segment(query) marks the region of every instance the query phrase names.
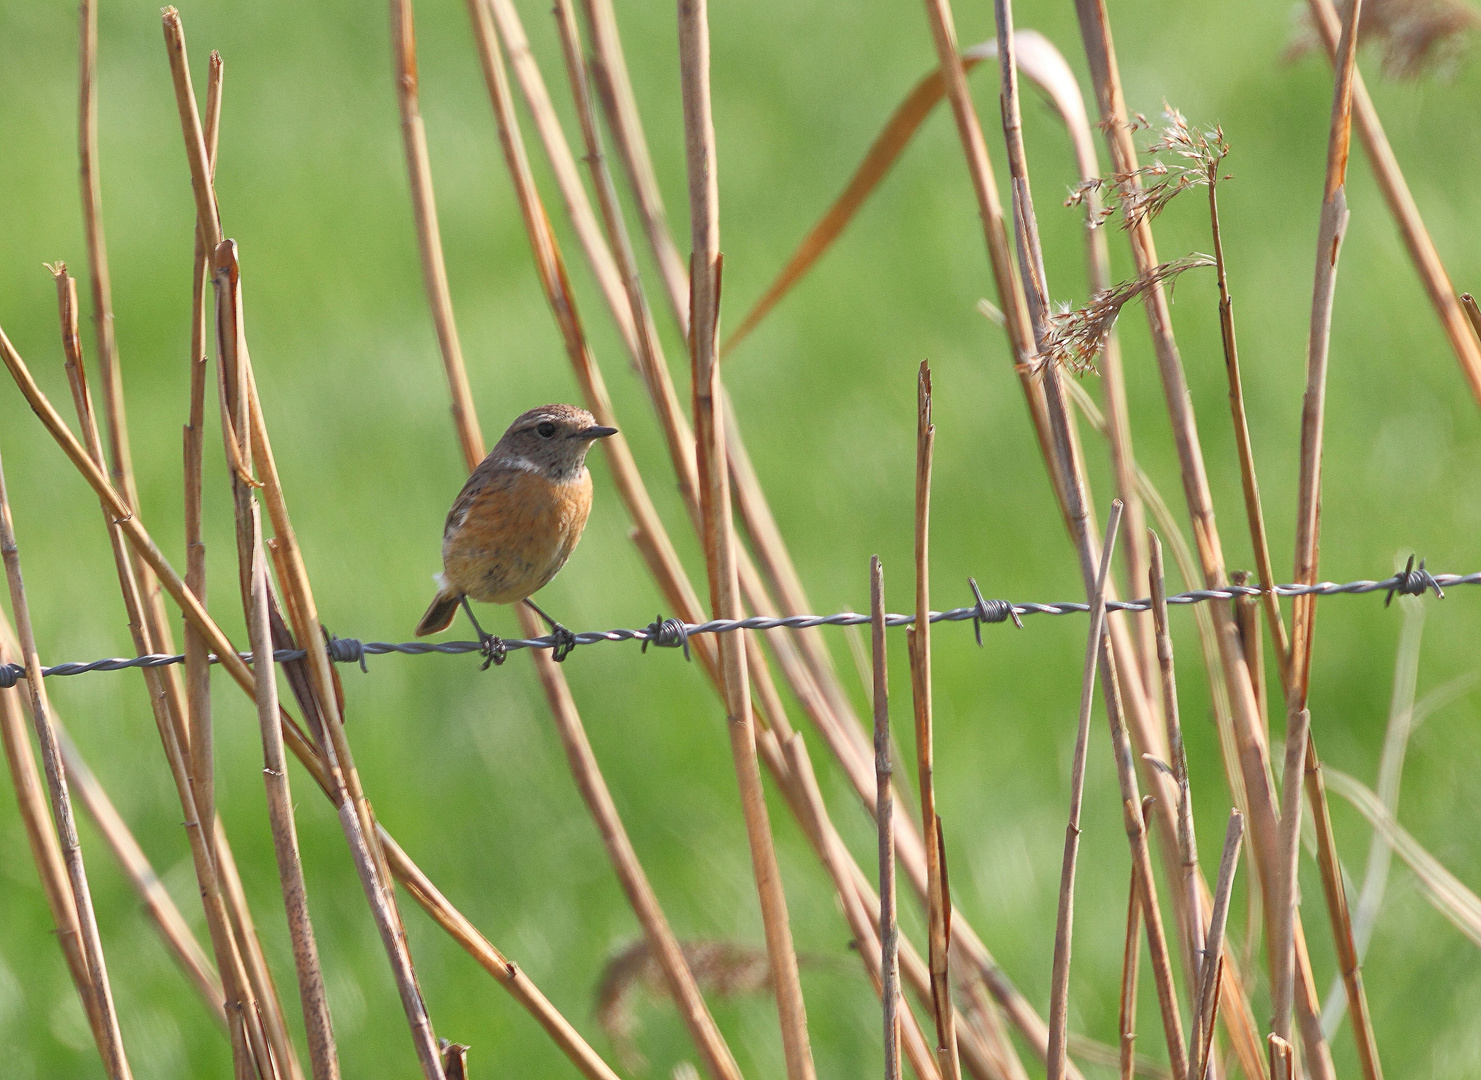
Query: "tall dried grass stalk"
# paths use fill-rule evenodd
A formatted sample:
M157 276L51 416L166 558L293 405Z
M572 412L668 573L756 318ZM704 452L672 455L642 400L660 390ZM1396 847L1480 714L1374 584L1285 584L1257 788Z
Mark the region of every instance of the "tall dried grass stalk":
M1064 1080L1068 1038L1069 975L1073 926L1075 880L1080 834L1080 820L1089 743L1089 733L1101 639L1105 618L1105 592L1113 552L1124 505L1113 501L1102 548L1101 561L1090 603L1091 608L1076 738L1072 760L1070 806L1062 862L1050 991L1050 1035L1047 1074L1049 1080ZM1134 937L1128 931L1128 957L1134 956Z
M926 848L928 880L927 907L931 999L936 1028L935 1054L942 1080L961 1080L949 967L951 931L951 904L947 876L944 836L935 804L929 585L929 516L934 438L931 375L927 361L921 361L917 383L917 444L915 486L915 622L907 631L910 664L922 830Z
M25 670L25 679L32 718L46 781L52 818L70 888L80 949L85 964L86 982L79 984L79 992L92 998L98 1018L98 1048L110 1080L128 1080L132 1075L123 1045L70 798L67 781L55 730L50 720L20 562L3 470L0 466L0 547Z
M876 807L880 910L878 920L878 937L881 944L880 976L883 1020L884 1080L900 1080L899 1042L900 1032L899 955L899 933L896 916L895 852L891 748L889 725L888 682L882 564L877 555L872 557L870 566L872 699L874 719L874 740L877 793Z
M218 966L222 973L236 1068L241 1076L272 1076L270 1041L264 1021L265 997L272 992L264 985L254 985L243 959L237 932L246 919L242 910L233 906L220 881L219 861L196 801L184 715L172 708L162 677L146 669L145 680L155 721L180 802L196 875ZM77 328L76 284L60 263L54 270L58 292L63 342L68 378L90 460L100 472L107 466L88 388ZM146 623L144 601L121 530L104 505L104 516L134 648L141 655L153 652L157 646ZM284 1043L274 1048L285 1062L292 1053Z
M716 148L711 112L707 0L678 0L678 34L691 224L689 347L691 351L695 433L712 612L717 619L742 617L724 429L719 389L718 348L721 265ZM761 785L751 712L744 640L733 636L721 639L719 651L725 682L728 725L773 975L789 1080L812 1080L814 1069L786 902Z
M294 818L294 810L279 714L276 665L254 658L255 700L263 746L266 799L314 1080L337 1080L340 1072L330 1012L310 913ZM245 574L250 584L245 613L250 647L255 658L270 656L274 650L269 616L270 590L260 511L254 488L234 472L231 476L239 551L246 551ZM239 270L233 246L228 242L229 260L217 275L217 315L218 361L222 371L235 370L238 395L245 405L243 373L248 365ZM238 426L239 454L249 471L254 458L249 425Z
M1481 341L1468 326L1466 317L1395 156L1360 73L1353 74L1353 111L1376 181L1443 328L1474 397L1481 405ZM1340 43L1342 20L1332 0L1307 0L1308 9L1328 56L1334 63L1341 56Z
M1154 287L1144 305L1148 317L1205 587L1219 587L1226 582L1226 570L1194 415L1181 359L1173 336L1166 294ZM1230 700L1237 751L1249 803L1252 839L1262 890L1272 889L1278 844L1277 804L1268 773L1268 751L1258 703L1229 604L1213 605L1223 680ZM1114 172L1133 174L1138 166L1104 0L1076 0L1076 8ZM1297 999L1312 1080L1333 1080L1330 1053L1319 1029L1317 999L1299 920L1296 929L1300 992ZM1127 232L1138 273L1146 273L1158 260L1149 222L1143 220ZM1260 1056L1242 1040L1236 1043L1243 1069L1252 1075L1258 1072ZM1232 966L1225 979L1238 977Z

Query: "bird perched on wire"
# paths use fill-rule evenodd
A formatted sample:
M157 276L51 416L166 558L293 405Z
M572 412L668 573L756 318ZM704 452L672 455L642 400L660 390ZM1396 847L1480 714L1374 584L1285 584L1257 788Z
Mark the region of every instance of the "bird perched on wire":
M617 434L617 428L598 425L593 414L574 406L551 403L520 415L469 478L446 518L442 548L444 571L434 577L440 589L415 631L419 638L447 629L462 606L477 632L488 664L503 662L504 646L500 639L482 630L467 600L503 604L526 603L547 622L556 640L553 658L562 662L576 644L574 635L536 605L530 596L551 581L565 563L581 536L591 509L593 485L585 460L592 441Z

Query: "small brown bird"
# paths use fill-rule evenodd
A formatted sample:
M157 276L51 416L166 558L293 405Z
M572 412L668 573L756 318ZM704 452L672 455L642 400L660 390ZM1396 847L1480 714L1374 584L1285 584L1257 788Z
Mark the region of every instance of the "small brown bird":
M466 611L491 662L503 662L503 643L480 628L467 599L507 605L524 601L548 623L557 640L552 658L562 662L575 645L574 635L538 607L529 597L551 581L565 563L581 536L591 508L593 485L584 461L593 440L617 434L616 428L598 425L590 412L565 404L551 404L528 411L514 421L491 452L472 473L446 519L442 548L444 572L435 576L440 590L415 630L418 638L442 631L451 624L460 605Z

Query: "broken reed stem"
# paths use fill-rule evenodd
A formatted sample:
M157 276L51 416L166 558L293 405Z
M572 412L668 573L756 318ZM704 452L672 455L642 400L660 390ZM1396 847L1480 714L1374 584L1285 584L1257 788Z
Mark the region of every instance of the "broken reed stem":
M1272 1030L1283 1039L1290 1041L1295 978L1294 919L1299 897L1298 873L1302 784L1310 723L1310 711L1302 708L1289 718L1283 779L1280 827L1280 873L1275 882L1275 902L1269 914L1272 976Z
M1198 982L1193 1031L1198 1039L1194 1049L1194 1070L1188 1074L1190 1080L1202 1080L1206 1077L1219 999L1219 985L1225 962L1224 941L1229 907L1244 829L1244 818L1238 809L1231 809L1214 895L1203 971Z
M184 514L187 587L205 603L207 594L206 562L202 512L205 386L208 378L207 339L207 300L210 291L208 257L200 224L196 225L193 263L189 414L184 434ZM193 785L197 806L203 819L211 822L215 816L213 729L211 710L209 649L200 635L187 625L184 631L186 675L186 704ZM210 59L204 136L209 170L214 176L224 71L219 53L212 51ZM215 837L207 836L208 846Z
M880 909L878 924L878 937L881 944L880 978L883 1019L884 1080L900 1080L899 1039L900 1035L899 934L896 918L896 899L891 744L889 726L888 682L882 564L876 554L870 563L872 691L876 780L876 806Z
M1308 342L1307 379L1303 400L1294 582L1314 583L1317 570L1326 379L1330 347L1331 320L1338 260L1349 216L1345 196L1345 181L1351 135L1353 81L1356 68L1357 24L1362 0L1355 0L1344 22L1331 115L1325 188L1321 212ZM1312 597L1297 597L1294 603L1287 710L1292 713L1306 707L1315 603Z
M1194 414L1182 363L1172 331L1167 296L1159 284L1148 293L1144 303L1177 452L1185 496L1206 588L1225 584L1226 570ZM1251 817L1252 841L1260 886L1268 895L1274 877L1278 839L1278 800L1270 785L1267 747L1258 704L1229 604L1212 605L1224 683L1231 706L1235 739ZM1131 135L1105 0L1074 0L1114 172L1131 173L1137 169L1137 153ZM1302 931L1297 925L1299 1004L1307 1062L1315 1080L1334 1080L1330 1052L1320 1032L1318 1002ZM1126 230L1138 274L1145 274L1158 264L1150 223L1143 218ZM1245 1038L1235 1040L1243 1069L1252 1075L1260 1070L1263 1054ZM1237 982L1240 975L1231 963L1227 980Z
M227 674L252 698L255 694L254 677L230 641L201 606L156 546L137 514L130 514L102 471L90 459L35 382L20 356L0 327L0 356L37 416L86 481L117 517L130 545L146 559L190 625L200 631ZM383 827L377 825L377 834L395 875L434 920L529 1011L588 1080L616 1080L616 1076L569 1023L510 962L506 960L432 884ZM286 743L329 799L338 803L335 786L320 753L284 712L280 716Z
M424 123L419 110L419 78L416 57L413 12L410 0L390 0L390 20L393 63L403 142L407 162L411 200L424 283L452 399L452 416L466 458L481 459L483 443L459 342L442 251Z
M1399 166L1360 73L1353 74L1353 111L1378 185L1423 284L1438 315L1472 393L1481 405L1481 342L1468 330L1467 319ZM1332 0L1307 0L1313 23L1321 37L1329 59L1335 60L1343 54L1340 43L1342 20Z
M678 0L677 18L691 220L690 333L696 444L705 525L704 543L713 611L716 618L738 618L742 615L718 372L718 334L721 273L715 139L711 110L707 0ZM763 794L756 752L744 639L732 637L718 644L724 674L729 732L764 923L789 1080L812 1080L814 1069L788 913Z
M1336 72L1329 141L1326 181L1320 221L1303 412L1295 569L1297 582L1315 581L1318 559L1324 410L1332 309L1338 260L1348 218L1345 190L1355 91L1363 91L1355 65L1361 0L1355 0L1344 19L1334 55ZM1288 740L1299 740L1303 756L1295 764L1304 774L1317 832L1323 889L1346 989L1353 1004L1352 1028L1365 1080L1380 1080L1381 1068L1360 972L1338 856L1314 741L1310 739L1308 700L1311 656L1316 606L1308 598L1294 606L1292 642L1286 684ZM1285 1018L1286 941L1282 936L1272 948L1276 1033L1289 1039L1289 1023ZM1425 273L1426 260L1415 256L1448 329L1456 314L1454 296L1435 255L1438 276ZM1468 354L1478 362L1467 370L1481 393L1481 359L1474 337L1463 326L1450 337L1465 368ZM1300 802L1295 779L1287 776L1280 835L1284 843L1287 831L1299 832ZM1282 932L1296 902L1295 854L1291 855L1275 918ZM1365 93L1359 93L1359 108L1367 106L1363 120L1372 158L1379 159L1369 127L1378 127ZM1417 212L1400 221L1419 222ZM1411 239L1411 253L1422 250ZM1303 1029L1314 1024L1303 1015ZM1427 243L1421 224L1417 232Z
M233 932L231 915L241 916L240 910L229 914L210 840L206 837L190 771L189 743L183 716L173 711L160 674L146 670L144 679L161 742L182 807L185 828L212 943L223 982L235 1066L240 1076L268 1076L268 1040L257 1004L264 988L252 986ZM77 326L75 282L60 263L55 269L67 373L90 461L100 472L106 468L101 440L86 380ZM132 641L139 656L155 651L156 644L146 623L144 602L127 545L106 504L103 510Z
M1105 590L1124 505L1118 500L1112 503L1095 586L1090 599L1090 621L1083 672L1079 715L1072 768L1070 805L1063 852L1051 980L1049 1021L1050 1029L1047 1069L1048 1080L1064 1080L1068 1038L1069 974L1073 931L1075 878L1080 834L1080 822L1098 658L1105 617Z
M538 656L536 664L576 779L607 845L617 873L649 937L676 1000L710 1072L718 1080L739 1075L733 1057L708 1012L691 973L624 832L586 738L575 705L561 673L545 656ZM594 362L587 349L555 241L533 185L515 121L489 6L476 0L470 7L490 92L499 121L500 134L534 251L540 276L593 411L610 424L611 409ZM607 448L613 471L637 522L670 559L677 560L642 488L640 478L625 445ZM482 455L481 441L474 432L460 431L470 471ZM444 355L450 370L462 367L462 358ZM418 221L433 220L431 207ZM456 336L450 324L445 334ZM697 599L690 609L698 613Z
M309 908L294 819L294 810L280 721L275 664L255 659L270 656L273 650L269 616L270 590L259 506L252 486L234 472L231 476L239 550L248 553L242 570L249 584L245 615L252 654L256 705L263 746L266 799L314 1080L337 1080L340 1072L331 1018ZM248 381L241 376L249 362L246 352L239 276L232 244L232 258L217 292L218 356L222 372L235 371L234 384L240 404L246 406ZM250 425L237 423L238 453L250 472L253 457ZM223 429L224 437L232 438L231 429Z
M98 1049L109 1080L127 1080L132 1076L123 1046L79 841L56 733L48 715L46 699L21 569L3 471L0 465L0 554L3 558L15 622L25 668L25 677L33 722L44 770L53 819L70 885L81 946L88 977L87 985L78 989L93 996L102 1034Z
M1188 914L1186 948L1190 963L1190 986L1198 986L1207 955L1205 951L1202 878L1199 868L1186 754L1180 722L1174 658L1166 600L1166 587L1160 538L1150 528L1147 535L1150 557L1149 584L1166 728L1172 769L1178 790L1178 840L1183 871L1181 882Z
M802 805L816 838L819 855L836 888L841 905L872 986L883 1002L886 988L874 958L884 958L875 930L848 868L852 860L846 855L841 839L829 820L801 734L794 732L782 747L791 774L795 779L796 796ZM907 1007L901 1015L904 1048L918 1080L942 1080L927 1042L913 1014Z
M1247 518L1261 590L1261 599L1276 654L1277 667L1283 689L1288 685L1289 642L1274 587L1277 583L1272 567L1245 405L1232 308L1232 298L1229 291L1217 199L1218 161L1208 165L1208 193L1213 251L1220 298L1219 309L1221 334L1229 386L1229 397ZM1263 699L1263 682L1251 675L1257 697Z
M922 361L918 374L918 412L915 499L915 567L916 619L908 634L923 839L925 843L928 878L928 936L932 1007L936 1026L936 1054L942 1080L959 1080L960 1072L949 970L950 908L941 824L935 806L929 608L929 511L934 435L931 378L928 362Z
M287 508L262 413L240 315L239 273L234 242L227 240L216 250L214 261L218 311L232 316L230 325L218 324L221 371L241 373L234 390L239 400L225 403L249 414L239 437L244 448L250 439L251 457L259 475L283 565L288 572L281 582L296 640L308 651L309 671L327 737L321 747L335 792L342 828L390 964L419 1062L428 1080L443 1080L440 1052L416 977L393 889L378 840L375 820L363 790L348 741L324 635ZM234 482L246 482L246 476L234 475Z
M519 73L531 111L549 115L538 125L571 216L591 216L589 203L573 172L559 165L571 157L513 7L505 4L494 10L476 0L470 6L489 90L500 125L500 135L544 284L592 411L600 418L610 417L610 403L583 337L550 228L528 170L496 42L495 17L520 63ZM850 777L865 806L873 813L875 794L869 771L867 741L833 670L821 636L814 630L797 633L800 653L784 631L768 637L794 691ZM742 516L784 610L794 614L811 610L752 470L722 386L727 456ZM682 487L694 473L694 438L668 386L661 383L639 341L630 305L618 303L625 286L612 273L613 260L590 228L579 227L577 233L630 352L649 385ZM633 537L677 613L700 610L621 439L604 441L615 481L638 528ZM1018 1025L1041 1052L1046 1028L965 923L958 940ZM785 716L757 642L747 639L748 666L758 699L757 717L785 724ZM758 614L775 613L761 580L743 548L736 553L744 597ZM906 818L898 839L913 883L923 896L926 888L923 848ZM640 132L619 141L646 154ZM697 501L689 506L698 534L703 532ZM712 655L700 649L710 675L717 678ZM1002 1042L997 1052L1010 1056L1013 1049ZM574 85L579 112L584 94ZM574 47L566 45L568 67Z
M1135 1034L1141 936L1140 884L1137 877L1138 872L1134 863L1131 868L1119 1003L1118 1030L1119 1067L1121 1080L1132 1080L1135 1074ZM1143 799L1143 822L1148 823L1151 795Z
M0 690L0 741L3 745L22 823L64 958L101 1056L108 1038L106 1022L99 1009L82 947L77 911L59 842L51 823L47 798L35 760L21 707L22 690L14 687ZM15 642L0 642L0 661L23 662L23 655ZM9 626L0 612L0 628L9 631Z

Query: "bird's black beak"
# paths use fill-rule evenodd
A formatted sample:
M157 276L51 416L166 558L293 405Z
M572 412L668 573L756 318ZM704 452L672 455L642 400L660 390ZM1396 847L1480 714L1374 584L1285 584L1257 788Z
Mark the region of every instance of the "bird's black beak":
M612 436L618 433L618 429L614 427L602 426L593 426L576 433L575 437L580 439L589 441Z

